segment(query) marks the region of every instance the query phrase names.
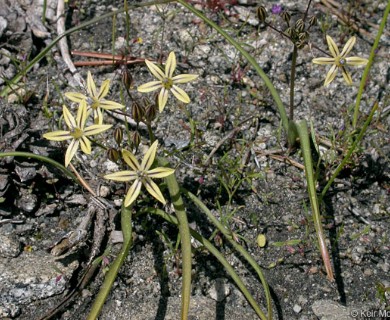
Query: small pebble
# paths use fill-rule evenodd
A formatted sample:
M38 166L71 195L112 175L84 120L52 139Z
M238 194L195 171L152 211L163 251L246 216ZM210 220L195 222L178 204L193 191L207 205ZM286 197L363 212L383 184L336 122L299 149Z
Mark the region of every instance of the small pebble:
M225 283L224 279L220 279L216 279L216 280L214 284L210 289L208 293L209 293L209 296L214 300L218 302L220 302L226 299L226 298L230 293L230 287Z
M99 193L101 197L106 198L110 193L110 188L107 186L102 185L100 188L100 189Z
M18 239L15 235L11 234L0 234L0 256L4 257L5 258L12 258L17 257L20 253L21 249L21 245Z
M293 311L298 314L299 313L300 313L302 309L301 306L300 306L297 304L295 304L293 308Z

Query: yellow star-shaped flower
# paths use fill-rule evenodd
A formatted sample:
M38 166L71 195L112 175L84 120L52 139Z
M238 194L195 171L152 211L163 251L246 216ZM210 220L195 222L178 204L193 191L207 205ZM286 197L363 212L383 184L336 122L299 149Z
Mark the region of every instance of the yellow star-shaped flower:
M122 150L123 159L129 166L133 170L121 171L103 176L107 179L124 182L135 180L129 189L125 198L125 205L126 207L133 203L139 195L142 185L144 185L147 191L155 198L162 203L165 204L166 202L158 186L152 180L152 178L163 178L173 174L175 170L170 168L160 167L149 170L154 161L157 149L158 141L155 141L147 151L140 165L138 161L132 153L126 150Z
M88 115L85 99L80 102L80 103L76 118L74 118L68 109L64 104L63 109L63 114L65 122L70 130L64 132L63 130L46 133L42 136L48 140L59 141L72 140L67 149L65 156L65 166L68 166L77 151L80 145L82 151L87 154L91 154L91 141L86 137L98 134L107 130L112 126L108 125L97 124L86 127L85 126Z
M327 35L326 37L329 49L332 57L328 57L316 58L312 60L313 63L318 64L331 64L332 66L328 72L323 86L328 86L334 79L337 74L339 68L341 70L344 78L348 85L352 85L352 79L350 73L346 70L345 65L358 66L367 64L368 60L364 58L361 58L356 56L352 57L346 57L352 49L356 41L356 37L351 37L345 45L341 53L340 53L338 48L336 44L332 38Z
M186 92L182 89L177 86L176 84L186 83L196 79L199 75L191 74L182 74L175 76L172 76L176 68L176 58L174 52L170 52L165 67L165 72L162 71L158 66L146 59L145 62L147 66L150 71L159 81L155 81L149 82L138 87L138 91L145 93L153 91L161 88L158 98L159 111L162 112L166 104L168 99L168 95L169 91L179 100L185 103L189 103L190 99Z
M93 115L95 123L102 124L103 120L102 109L107 110L112 110L124 108L125 106L116 102L107 100L105 98L109 92L109 88L110 80L104 80L99 91L97 91L95 83L90 72L88 70L87 83L87 90L89 97L81 93L71 92L65 93L65 96L71 101L79 103L83 100L85 100L90 108L93 110Z

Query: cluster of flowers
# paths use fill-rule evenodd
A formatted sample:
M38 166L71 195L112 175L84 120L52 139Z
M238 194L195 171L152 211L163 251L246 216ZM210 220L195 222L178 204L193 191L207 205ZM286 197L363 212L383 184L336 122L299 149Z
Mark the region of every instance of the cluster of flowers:
M99 91L97 91L95 83L90 72L88 72L87 81L87 88L88 96L77 92L69 92L64 95L71 101L78 103L78 108L76 120L65 105L63 107L63 116L68 129L46 133L42 136L48 140L59 141L71 140L67 149L65 156L65 166L68 166L79 148L86 154L91 154L91 142L88 137L102 133L113 126L103 124L103 110L113 110L125 108L125 106L116 102L105 99L109 91L110 79L103 82ZM132 185L129 189L125 198L125 206L131 205L140 194L141 186L144 185L146 189L151 195L165 205L165 200L159 188L152 180L152 178L163 178L173 174L174 169L161 167L150 169L155 159L158 143L156 140L148 150L140 164L132 152L126 150L122 150L122 156L124 161L132 170L121 171L106 175L104 178L123 182L134 181ZM186 92L176 85L197 79L198 75L192 74L184 74L173 76L176 66L176 58L174 52L171 52L167 60L164 72L156 65L150 61L146 60L145 61L150 71L158 80L141 85L138 89L139 92L149 92L160 89L158 100L159 111L162 112L167 103L169 91L179 100L185 103L189 103L190 99ZM87 120L92 113L94 125L86 126Z
M124 105L105 99L109 91L110 80L104 80L99 91L97 91L95 83L90 72L88 72L87 83L88 96L81 93L71 92L64 94L68 99L79 104L76 120L64 104L63 109L63 116L68 129L51 132L42 135L47 139L57 141L71 140L65 155L65 166L68 166L79 148L86 154L91 154L91 145L90 136L96 135L108 130L112 126L103 124L103 110L123 109ZM134 155L130 151L122 150L123 161L133 170L122 171L106 175L106 179L125 182L134 181L125 198L125 206L129 206L138 197L142 185L144 185L147 191L156 199L165 204L165 200L159 188L151 179L166 177L173 173L174 169L160 167L154 169L150 169L155 159L158 143L156 140L146 153L144 158L140 164ZM162 112L167 103L169 91L182 103L189 103L190 99L187 93L177 85L195 80L199 76L195 74L182 74L173 76L177 65L175 53L171 51L166 62L164 71L151 61L145 60L148 69L157 80L149 82L138 87L139 92L147 93L160 89L158 96L158 103L159 111ZM331 37L327 36L327 41L331 55L331 57L312 59L314 64L331 64L332 66L327 74L324 85L329 85L334 79L340 68L347 84L352 84L351 74L345 69L345 65L365 65L368 60L360 57L347 57L357 40L353 36L346 44L341 53ZM93 125L86 126L89 115L93 114Z
M73 92L65 93L65 96L70 100L79 104L76 119L72 115L67 107L63 104L63 116L66 124L69 130L63 130L46 133L42 136L48 140L59 141L71 140L65 155L65 166L68 166L80 146L82 151L87 154L91 154L91 143L88 137L99 134L111 128L111 125L104 125L102 109L109 110L121 109L125 106L113 101L109 101L104 98L108 95L110 81L105 79L99 91L97 91L95 83L90 72L88 72L87 83L87 89L89 96L83 95L85 94ZM86 126L87 121L92 112L93 114L94 124L87 127Z

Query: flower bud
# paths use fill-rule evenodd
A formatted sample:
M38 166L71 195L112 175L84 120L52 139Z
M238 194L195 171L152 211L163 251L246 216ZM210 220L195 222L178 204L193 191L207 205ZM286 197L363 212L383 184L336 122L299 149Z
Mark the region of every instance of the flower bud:
M262 23L264 23L266 19L267 15L267 12L264 6L259 6L257 9L257 14L258 20Z
M309 38L309 33L305 31L306 32L303 32L299 33L298 37L300 41L304 42L305 41Z
M303 32L305 28L305 25L303 20L302 19L298 19L295 24L295 30L299 33Z
M120 153L118 152L119 151L113 148L110 148L109 150L108 148L107 155L109 159L110 160L116 163L118 160L120 156Z
M148 122L152 122L156 117L158 110L158 94L156 94L155 97L155 103L152 103L147 99L144 100L145 110L145 118Z
M113 135L114 135L114 139L119 147L123 139L123 130L121 128L117 127L118 128L115 128Z
M281 16L283 19L287 24L289 26L290 21L291 17L289 13L287 11L283 11L281 14Z
M316 16L312 16L309 20L309 27L313 26L314 25L317 23L317 19Z
M141 141L141 139L140 135L138 131L135 131L132 135L132 142L134 147L137 148L138 148L139 145Z
M138 123L142 121L144 116L145 112L144 108L139 104L136 102L134 102L132 106L132 118Z
M131 89L129 88L133 87L133 82L134 84L133 78L127 66L123 66L122 69L122 82L124 86L128 89Z
M157 105L155 104L150 104L146 107L145 114L145 118L148 122L152 122L156 117L157 113Z
M293 31L290 27L285 30L285 34L287 34L290 39L291 39L293 35Z
M298 49L301 49L305 46L306 42L307 41L299 41L295 43Z

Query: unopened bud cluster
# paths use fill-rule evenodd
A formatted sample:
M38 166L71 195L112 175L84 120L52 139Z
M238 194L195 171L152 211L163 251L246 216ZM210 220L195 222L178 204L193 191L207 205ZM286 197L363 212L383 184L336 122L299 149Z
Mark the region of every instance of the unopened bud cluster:
M306 24L303 19L298 19L295 23L291 23L291 16L289 12L283 10L280 14L280 16L283 20L286 23L287 27L285 31L280 31L273 27L273 29L278 31L288 37L299 49L304 47L307 43L309 38L309 29L318 22L315 16L311 17ZM258 20L264 24L269 25L266 20L268 16L267 11L264 6L259 6L256 11Z

